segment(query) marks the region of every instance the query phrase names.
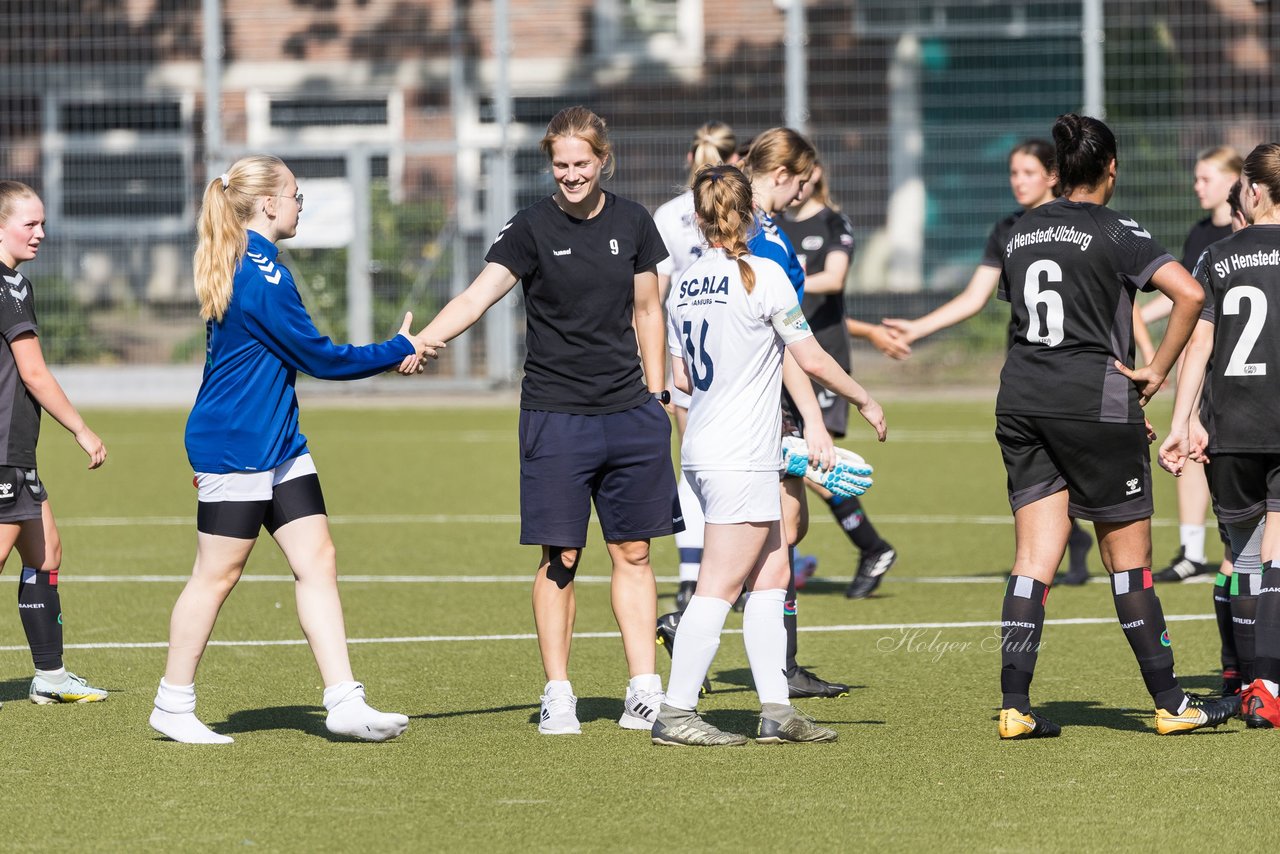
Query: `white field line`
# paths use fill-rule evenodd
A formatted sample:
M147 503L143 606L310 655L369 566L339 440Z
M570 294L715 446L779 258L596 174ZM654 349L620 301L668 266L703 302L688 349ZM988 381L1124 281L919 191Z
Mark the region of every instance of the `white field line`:
M517 524L521 518L515 514L369 514L365 515L335 515L329 517L330 524L337 525L453 524ZM875 523L885 525L955 525L1012 526L1012 516L1006 515L921 514L888 514L876 513ZM59 527L153 527L194 526L196 520L192 516L139 516L58 518ZM1152 527L1175 527L1178 523L1174 518L1152 518ZM835 520L825 515L814 514L810 524L833 524ZM592 524L598 523L593 514Z
M340 574L338 581L348 583L391 584L530 584L534 575L530 572L522 574L468 575L368 575ZM60 574L60 584L165 583L184 583L190 578L190 574L90 575ZM1008 576L951 576L947 577L896 577L888 580L892 583L943 584L1005 584ZM240 579L240 583L290 583L295 580L289 575L244 574ZM606 584L611 582L611 576L577 575L574 581L589 584ZM829 584L846 583L844 579L827 579L815 576L809 581ZM678 576L655 576L657 583L676 583L680 580ZM1105 577L1098 576L1089 580L1093 583L1105 582ZM1210 581L1212 576L1203 576Z
M999 624L993 621L856 624L799 627L800 632L827 632L902 631L938 629L996 628ZM534 633L466 635L434 635L349 639L348 644L414 644L537 640ZM90 650L117 649L163 649L167 647L166 641L152 642L113 642L66 644L65 649ZM274 640L210 640L210 646L231 647L265 647L306 645L304 638ZM1045 625L1110 625L1116 622L1115 616L1098 618L1046 619ZM1198 621L1215 619L1214 614L1186 614L1182 615L1165 615L1166 621ZM620 637L619 632L584 632L573 634L574 639L607 639ZM30 652L26 645L0 646L0 652ZM741 629L725 629L725 634L741 634Z

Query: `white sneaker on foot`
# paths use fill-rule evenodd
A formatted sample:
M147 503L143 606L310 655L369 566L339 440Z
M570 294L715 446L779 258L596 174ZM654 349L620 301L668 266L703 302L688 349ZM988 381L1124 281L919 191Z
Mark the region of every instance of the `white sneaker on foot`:
M656 690L634 689L628 686L624 700L624 711L618 722L619 726L625 729L651 731L660 708L665 699L665 694L660 688Z
M552 735L581 734L581 727L576 715L576 699L571 690L560 689L550 693L544 693L541 697L541 706L538 730L540 734ZM546 690L550 690L552 686L548 685Z

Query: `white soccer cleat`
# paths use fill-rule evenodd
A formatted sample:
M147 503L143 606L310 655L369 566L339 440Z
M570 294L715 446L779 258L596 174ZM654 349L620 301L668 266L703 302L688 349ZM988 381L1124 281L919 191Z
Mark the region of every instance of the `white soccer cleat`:
M836 463L832 469L822 470L809 464L809 448L804 440L796 437L784 437L782 441L782 466L787 476L804 477L835 494L847 497L863 495L873 484L872 475L873 469L860 455L840 447L835 448Z

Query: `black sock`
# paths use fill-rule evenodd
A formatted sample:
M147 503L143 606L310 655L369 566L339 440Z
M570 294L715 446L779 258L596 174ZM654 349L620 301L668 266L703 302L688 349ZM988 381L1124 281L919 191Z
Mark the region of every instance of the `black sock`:
M63 667L63 639L61 606L57 585L57 570L43 571L23 566L18 591L18 604L21 620L31 652L35 668L39 670L57 670Z
M798 631L797 626L797 593L794 574L794 559L795 551L793 547L788 549L788 557L790 569L786 598L784 603L783 620L787 636L786 664L788 672L794 672L797 666Z
M1034 674L1045 616L1045 603L1048 593L1048 586L1027 576L1011 576L1007 585L1002 607L1001 626L1001 674L1002 708L1014 708L1025 715L1030 712L1029 690Z
M1174 674L1174 658L1160 602L1154 591L1150 567L1142 567L1114 573L1111 578L1116 612L1126 637L1137 660L1143 680L1157 707L1175 714L1181 712L1185 695Z
M1221 660L1224 673L1228 671L1238 671L1238 660L1235 643L1230 607L1231 595L1230 591L1231 577L1219 572L1216 577L1213 592L1214 609L1221 643Z
M1280 566L1273 566L1270 561L1263 564L1263 571L1256 609L1254 677L1280 683Z
M1234 638L1241 681L1244 685L1252 682L1254 678L1256 646L1256 621L1261 583L1261 575L1254 573L1247 574L1236 571L1232 576L1230 605Z
M857 496L844 497L833 495L827 503L836 520L852 543L861 551L875 550L882 546L884 542L864 512Z

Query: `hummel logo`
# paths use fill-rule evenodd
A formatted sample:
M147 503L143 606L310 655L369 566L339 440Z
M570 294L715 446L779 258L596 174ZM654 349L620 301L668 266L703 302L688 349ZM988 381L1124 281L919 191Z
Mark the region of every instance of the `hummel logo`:
M5 281L10 285L9 292L15 300L21 301L25 299L29 292L26 286L22 284L23 278L21 274L16 274L13 276L4 276ZM22 285L20 288L15 288L19 285Z
M571 255L572 249L565 249L563 250L553 250L553 255L559 257Z
M1126 495L1132 495L1141 492L1140 484L1139 478L1130 478L1126 483L1127 490Z
M247 252L246 254L264 274L264 278L271 284L278 284L281 278L281 274L276 268L273 262L263 255L251 252Z
M1120 223L1130 228L1131 232L1137 236L1143 238L1150 239L1151 236L1149 232L1144 229L1134 220L1120 218Z
M12 483L0 483L0 498L6 498L11 496L13 488Z
M495 244L501 241L505 235L505 232L512 226L513 222L508 222L500 231L494 241Z

